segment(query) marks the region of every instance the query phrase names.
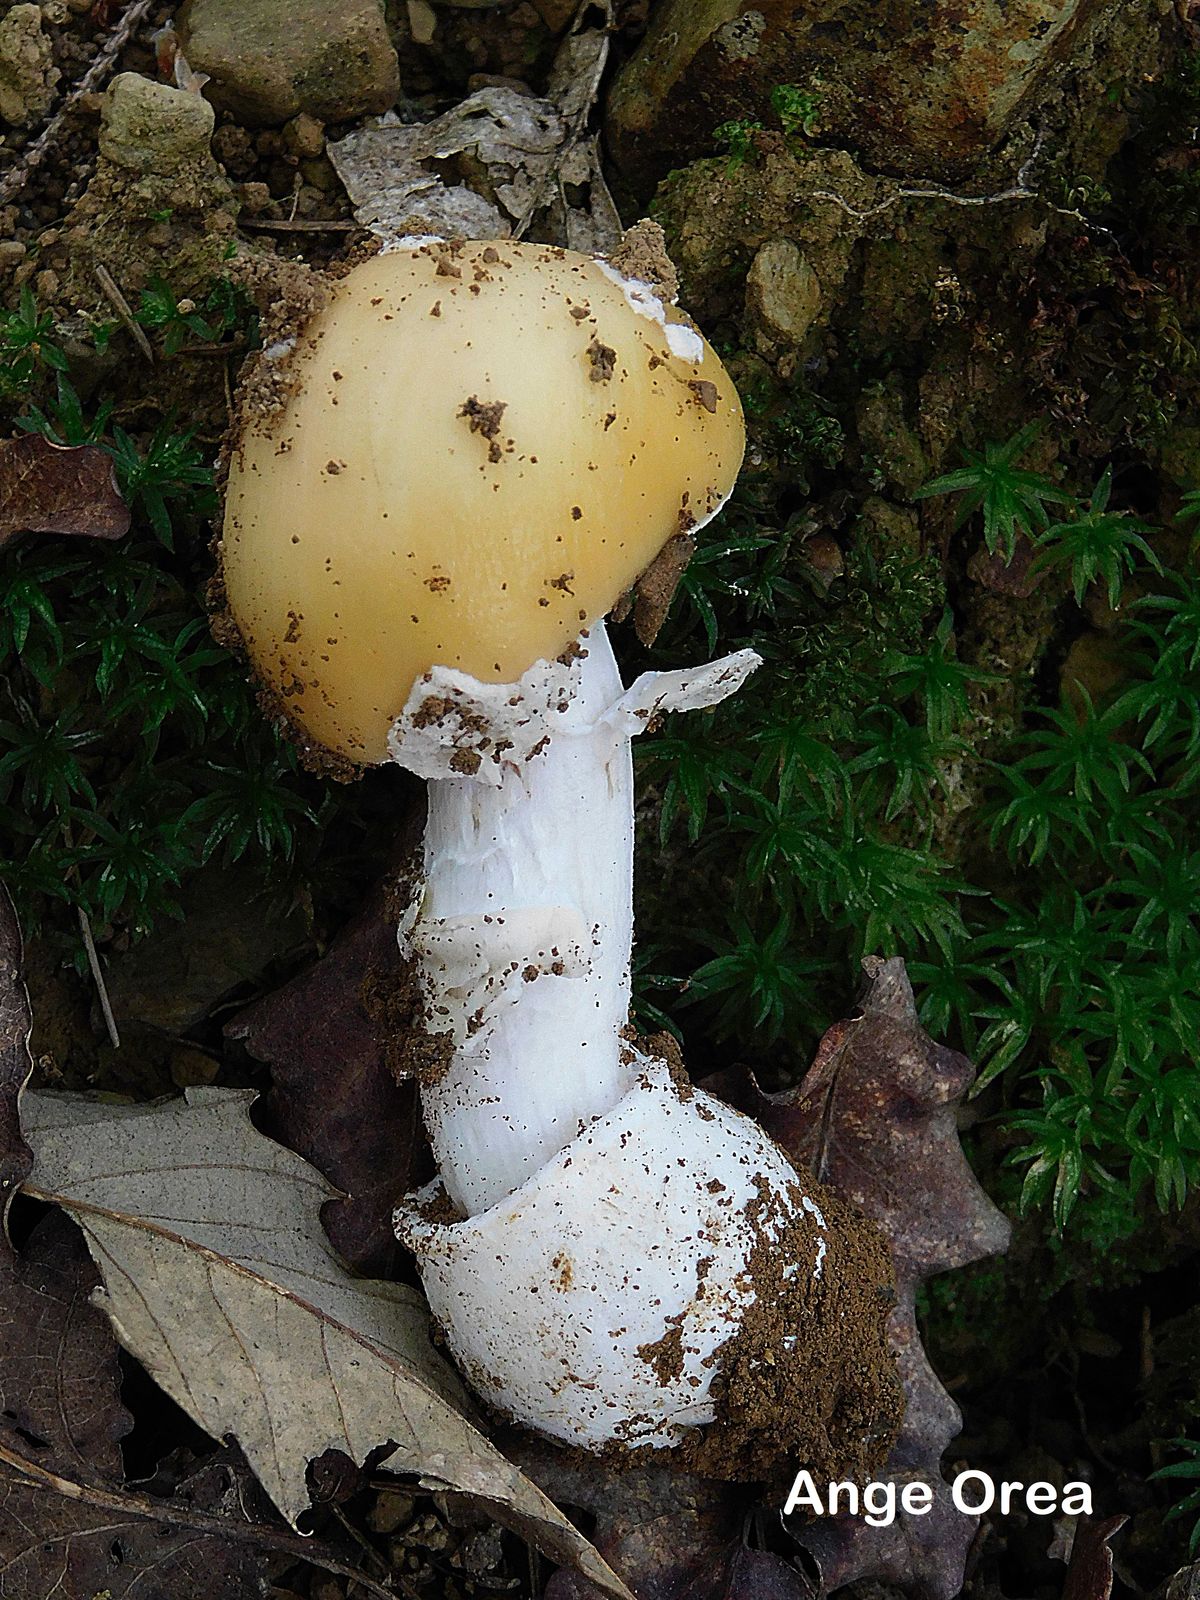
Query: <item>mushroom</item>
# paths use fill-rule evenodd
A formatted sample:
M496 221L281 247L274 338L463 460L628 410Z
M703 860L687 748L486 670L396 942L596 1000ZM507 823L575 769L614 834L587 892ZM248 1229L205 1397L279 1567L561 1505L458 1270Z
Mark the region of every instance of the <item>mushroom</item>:
M222 557L229 608L258 676L310 742L352 763L394 760L429 780L422 885L398 932L418 972L429 1039L421 1102L440 1177L397 1208L396 1230L416 1256L431 1305L464 1372L501 1413L577 1445L675 1446L730 1407L731 1380L763 1397L752 1431L776 1431L778 1393L809 1382L815 1345L837 1356L851 1306L881 1406L868 1427L844 1393L865 1381L853 1362L810 1406L839 1439L840 1462L870 1463L886 1445L895 1387L883 1348L890 1270L882 1246L847 1245L840 1210L748 1119L691 1085L679 1064L653 1052L629 1030L633 839L632 738L663 712L711 706L736 690L759 661L749 650L683 673L649 673L623 688L602 619L668 541L711 518L732 489L745 443L738 396L715 354L683 314L606 262L543 244L409 240L350 270L296 339L263 353L280 370L276 405L245 417L229 461Z

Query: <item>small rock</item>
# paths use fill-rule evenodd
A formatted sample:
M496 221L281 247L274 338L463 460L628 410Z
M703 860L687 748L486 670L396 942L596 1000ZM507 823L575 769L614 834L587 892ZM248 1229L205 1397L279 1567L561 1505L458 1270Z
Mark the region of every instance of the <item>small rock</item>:
M762 245L755 256L746 278L746 311L752 325L765 345L793 348L800 344L820 312L822 301L821 285L814 270L794 242L785 238L775 238Z
M391 1535L408 1526L415 1514L416 1502L412 1496L401 1491L388 1488L379 1490L367 1513L367 1526L374 1534Z
M407 0L407 11L410 33L414 43L423 46L431 44L435 36L437 21L436 14L427 0Z
M213 109L201 96L127 72L114 78L106 94L99 137L100 152L108 161L125 168L158 173L169 172L189 163L208 161L214 123Z
M804 539L799 550L800 557L805 563L814 582L826 594L835 581L844 575L845 568L842 550L836 540L830 534L815 532Z
M0 242L0 271L6 271L11 269L23 260L27 252L26 245L18 241L6 240Z
M191 1087L209 1085L215 1082L219 1074L220 1060L197 1047L182 1043L172 1051L169 1060L169 1071L173 1083L181 1090Z
M556 36L564 31L569 25L578 9L577 0L533 0L534 6L544 24Z
M470 1534L463 1544L460 1552L462 1565L472 1576L483 1577L499 1568L503 1562L504 1554L501 1531L497 1526L491 1526Z
M9 9L0 21L0 122L17 127L28 127L41 120L53 103L60 73L54 65L51 38L44 32L42 13L36 4L18 4Z
M855 538L864 541L878 542L884 549L897 551L915 558L922 553L923 545L917 513L913 509L899 506L874 494L864 502L854 529Z
M240 185L237 192L244 212L252 216L257 216L267 209L272 199L268 185L258 181L251 181Z
M257 165L257 155L252 138L248 131L233 124L225 124L216 129L212 144L213 154L224 166L229 174L236 178L247 178Z
M302 112L285 125L283 132L285 146L290 153L303 158L315 157L323 153L325 142L323 124L307 112Z
M188 0L178 17L181 46L192 68L209 76L206 92L215 104L249 125L280 125L304 112L324 122L348 120L389 109L399 94L399 68L378 0L343 0L333 7L322 0Z
M98 158L85 192L69 211L65 224L72 246L63 285L65 296L79 307L96 306L100 294L94 269L103 264L127 295L144 287L154 276L164 277L178 294L201 288L225 260L235 227L236 209L232 188L212 154L213 110L198 94L124 72L114 79L103 97Z

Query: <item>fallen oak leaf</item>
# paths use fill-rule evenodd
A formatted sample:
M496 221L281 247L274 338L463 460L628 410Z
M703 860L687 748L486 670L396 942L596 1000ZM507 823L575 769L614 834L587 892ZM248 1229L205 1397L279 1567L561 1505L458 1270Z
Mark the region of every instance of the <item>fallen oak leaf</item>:
M1062 1600L1110 1600L1114 1575L1114 1557L1110 1542L1129 1520L1126 1515L1119 1514L1102 1520L1088 1518L1081 1521L1076 1530Z
M335 1192L311 1166L254 1130L248 1114L252 1093L193 1088L183 1100L152 1107L117 1107L69 1097L26 1095L22 1118L36 1157L27 1192L64 1208L80 1225L105 1282L101 1303L119 1338L186 1412L214 1438L235 1437L270 1498L293 1524L309 1505L306 1476L309 1461L335 1448L359 1465L381 1450L392 1470L416 1474L427 1488L468 1494L486 1502L492 1514L565 1564L577 1566L608 1596L631 1600L630 1591L553 1504L476 1430L461 1411L462 1387L428 1342L428 1316L419 1294L401 1285L351 1278L334 1255L319 1221L321 1207Z
M271 1069L272 1086L262 1103L264 1129L313 1164L342 1192L324 1209L323 1222L336 1251L358 1272L387 1274L399 1251L391 1219L397 1196L422 1184L433 1173L420 1118L419 1095L415 1081L398 1082L388 1063L388 1027L370 997L376 995L394 1010L403 964L396 933L398 878L393 873L377 885L356 917L339 933L319 961L235 1016L223 1032ZM401 830L396 849L397 862L405 861L420 847L423 813ZM401 1019L389 1017L392 1035L399 1031Z
M37 434L28 434L0 442L0 546L22 532L54 533L108 539L118 539L130 530L130 512L117 487L112 458L99 446L60 446Z
M13 1196L32 1166L32 1152L22 1136L19 1113L20 1096L33 1068L29 1044L32 1028L32 1016L23 977L23 942L16 912L6 887L0 882L0 1235L6 1227L7 1214Z
M821 1040L813 1065L796 1089L772 1096L725 1073L711 1088L759 1119L795 1160L882 1227L889 1241L897 1274L898 1296L889 1331L907 1399L905 1420L887 1466L895 1484L924 1481L933 1493L933 1508L921 1517L900 1510L892 1526L874 1528L858 1517L823 1518L795 1530L797 1541L817 1561L826 1591L863 1578L880 1578L935 1600L947 1600L959 1592L978 1520L955 1509L940 1471L941 1456L961 1425L961 1414L928 1363L915 1318L915 1291L928 1276L1004 1251L1011 1229L977 1181L957 1139L956 1109L974 1078L974 1068L964 1056L936 1044L921 1028L903 960L864 960L869 982L857 1016L834 1025Z

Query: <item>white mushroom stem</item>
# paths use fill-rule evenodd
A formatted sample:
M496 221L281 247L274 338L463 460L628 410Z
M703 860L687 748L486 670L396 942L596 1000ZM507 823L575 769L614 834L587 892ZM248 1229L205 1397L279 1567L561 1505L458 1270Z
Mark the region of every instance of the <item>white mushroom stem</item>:
M429 1301L465 1374L497 1409L553 1437L594 1449L611 1440L664 1449L717 1416L716 1382L735 1347L739 1362L777 1375L800 1358L789 1312L762 1319L785 1298L803 1308L810 1285L822 1277L828 1241L825 1215L787 1159L756 1123L679 1080L626 1036L630 990L633 836L632 738L659 712L712 706L739 687L759 659L749 650L692 671L646 674L624 692L603 627L597 625L564 660L538 663L515 684L491 685L440 667L418 682L388 741L394 758L430 780L423 893L400 929L401 942L418 964L430 1031L445 1034L445 1061L422 1088L425 1117L441 1177L396 1210L396 1231L417 1256ZM463 1220L447 1221L437 1204L448 1192Z
M430 779L423 897L400 933L419 963L431 1031L449 1034L446 1070L422 1090L425 1120L445 1189L460 1209L473 1216L514 1191L592 1121L610 1111L637 1079L637 1065L620 1037L629 1017L632 928L633 802L631 739L657 711L712 705L735 690L759 661L749 650L691 672L645 675L625 694L602 623L583 636L573 661L536 664L516 685L487 685L460 673L438 668L417 686L390 739L393 757Z

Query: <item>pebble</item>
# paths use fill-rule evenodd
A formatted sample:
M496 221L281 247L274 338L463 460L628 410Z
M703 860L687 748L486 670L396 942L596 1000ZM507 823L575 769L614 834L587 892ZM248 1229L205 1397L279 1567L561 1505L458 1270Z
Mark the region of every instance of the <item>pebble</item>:
M214 120L213 108L200 96L127 71L115 77L106 92L99 141L101 155L118 166L164 176L185 165L209 162Z
M816 273L794 242L785 238L775 238L762 245L755 255L746 279L746 310L752 323L768 342L787 347L799 346L821 309L822 291Z
M319 120L307 113L303 112L286 124L283 131L284 143L290 152L299 157L316 157L323 152L325 144L324 126Z
M209 76L206 95L243 124L278 127L305 113L320 122L352 120L364 114L389 110L394 105L400 90L398 63L379 0L341 0L334 6L323 0L187 0L177 19L182 48L193 70Z
M27 127L39 121L49 110L54 100L60 73L54 65L51 38L43 31L41 10L34 4L16 4L0 16L0 123L18 127Z

